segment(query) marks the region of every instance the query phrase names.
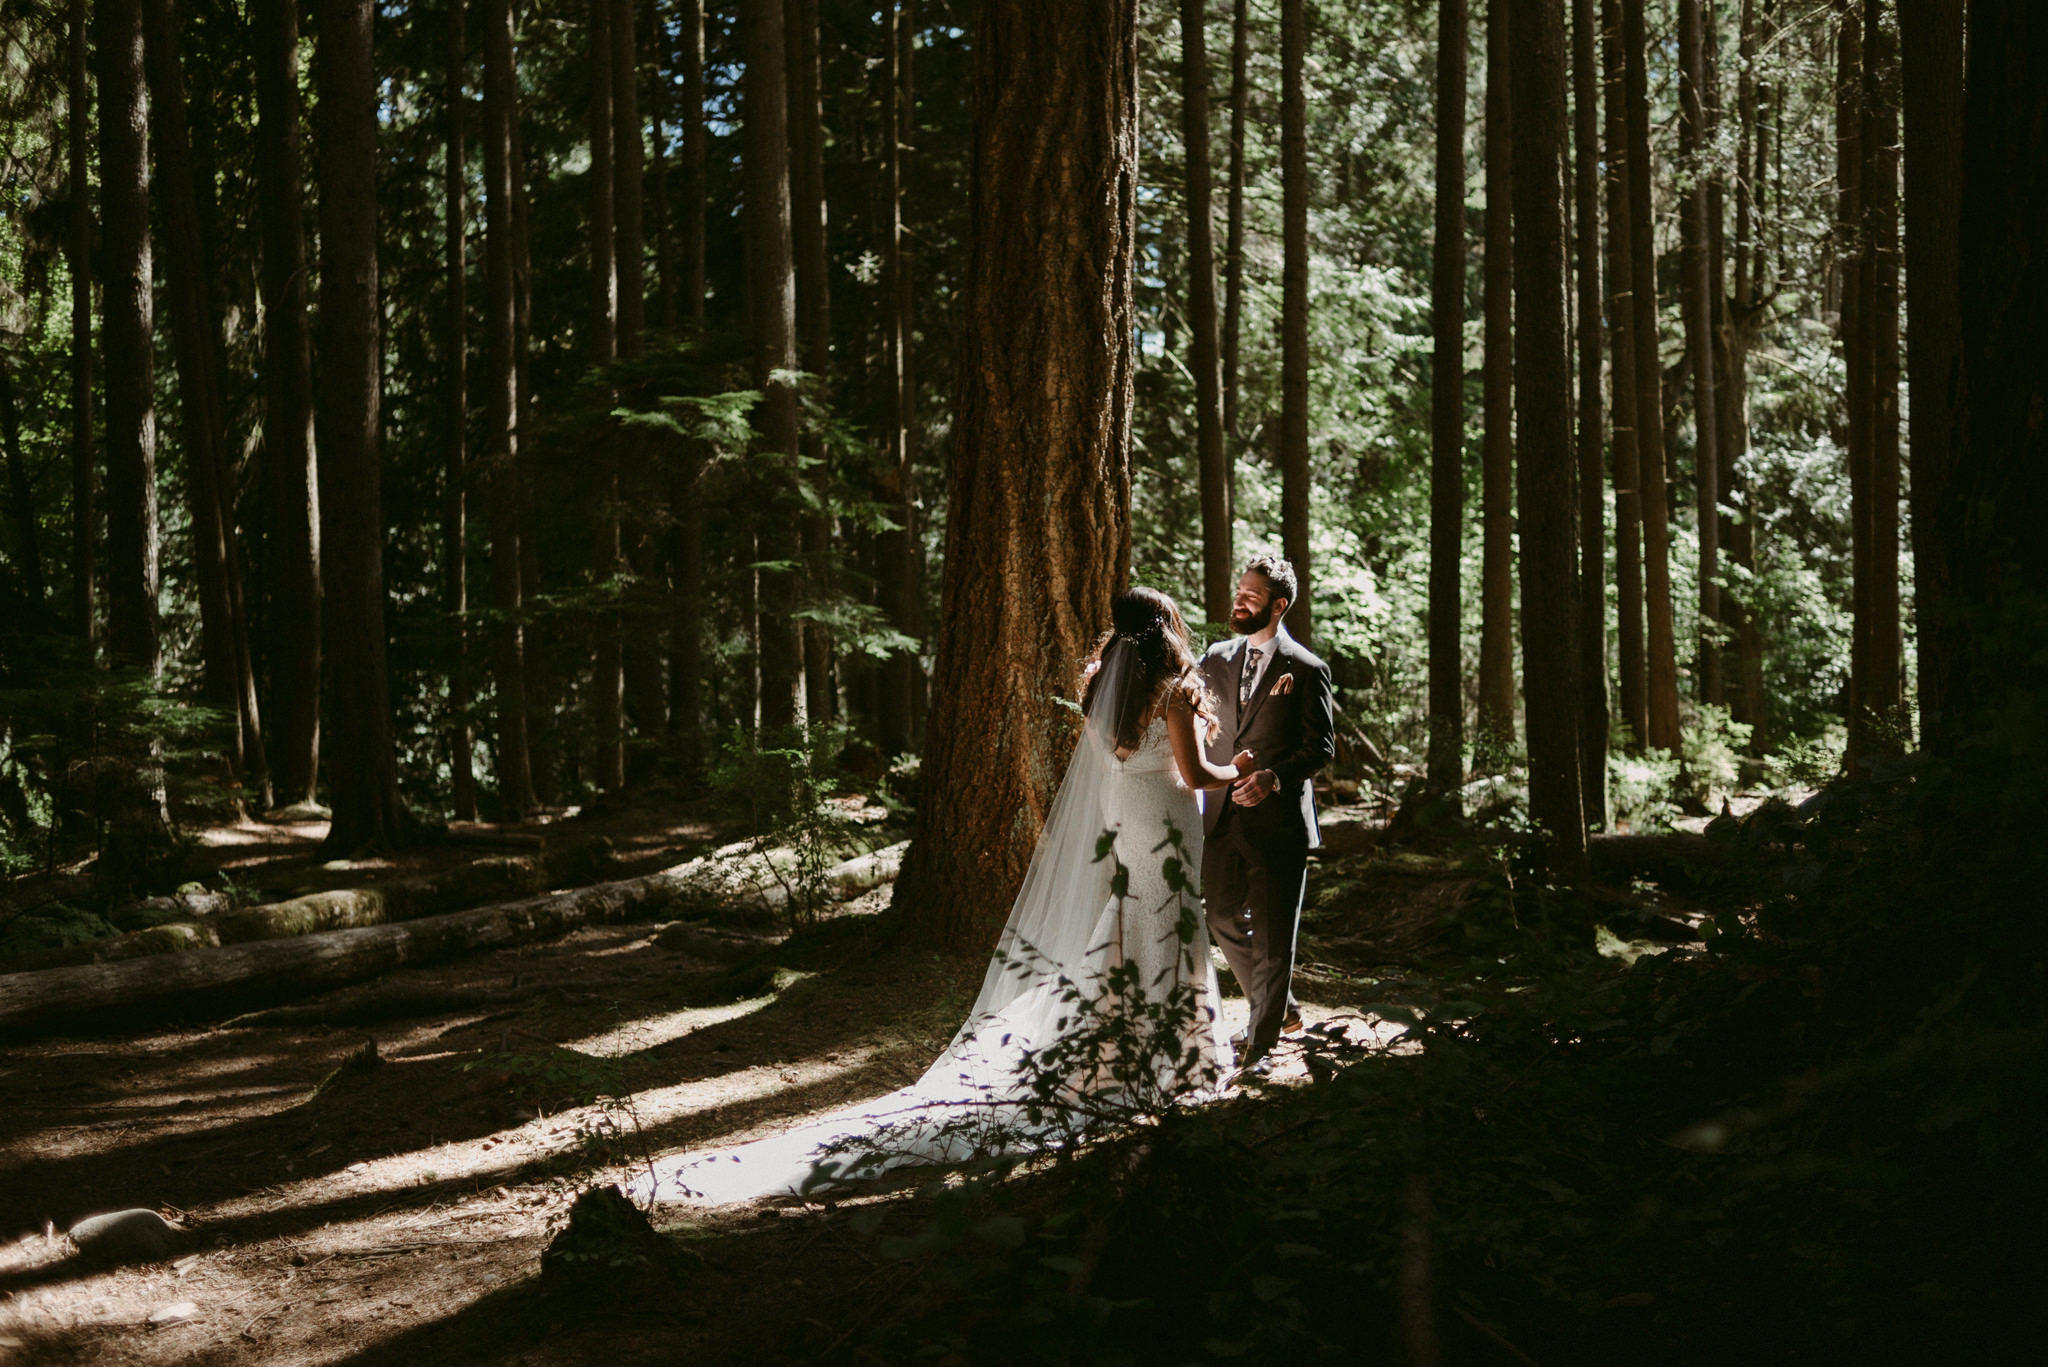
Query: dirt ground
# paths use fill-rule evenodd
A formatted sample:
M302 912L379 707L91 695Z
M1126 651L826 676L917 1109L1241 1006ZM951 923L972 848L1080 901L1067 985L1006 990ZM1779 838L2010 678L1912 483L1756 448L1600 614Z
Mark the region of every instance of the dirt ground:
M753 1137L897 1087L919 1075L966 1013L982 969L893 946L882 888L776 945L772 972L735 973L730 949L665 950L651 925L612 926L391 976L384 984L495 991L497 1002L378 1023L242 1029L201 1021L89 1037L33 1039L0 1047L0 1363L207 1363L211 1364L703 1362L845 1361L903 1273L848 1229L846 1213L787 1202L712 1209L660 1208L656 1225L687 1234L703 1265L673 1296L596 1311L549 1294L538 1278L541 1254L583 1186L628 1178L648 1156ZM1305 926L1297 987L1312 1022L1385 991L1471 894L1472 880L1423 858L1359 858L1373 836L1362 825L1325 857L1323 904ZM62 1232L80 1216L135 1207L157 1209L181 1231L168 1260L114 1269L89 1266ZM712 843L720 833L682 812L640 812L589 824L612 837L634 873L670 865ZM290 885L319 830L251 837L248 876ZM360 986L325 998L343 1017ZM1300 1064L1284 1053L1276 1085L1292 1082ZM369 1041L380 1062L344 1066Z

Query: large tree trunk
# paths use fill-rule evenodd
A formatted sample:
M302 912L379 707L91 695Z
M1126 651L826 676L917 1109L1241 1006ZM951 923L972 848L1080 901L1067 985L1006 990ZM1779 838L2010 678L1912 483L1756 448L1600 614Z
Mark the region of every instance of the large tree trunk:
M1432 291L1432 429L1429 606L1428 615L1429 695L1428 790L1454 803L1463 780L1462 550L1465 494L1464 461L1464 336L1466 255L1465 208L1465 106L1468 30L1465 0L1439 0L1435 112L1435 232Z
M1642 749L1648 737L1648 680L1644 630L1643 525L1637 421L1638 399L1635 364L1631 191L1626 108L1626 61L1620 0L1602 0L1607 172L1609 310L1611 351L1612 469L1615 508L1618 698L1629 749Z
M1910 436L1913 557L1918 658L1917 678L1921 742L1926 749L1945 750L1954 742L1946 669L1957 660L1961 632L1951 586L1953 554L1944 511L1952 499L1954 393L1961 356L1958 243L1962 166L1964 7L1955 0L1898 0L1906 150L1904 169L1909 330L1907 340L1912 421Z
M1852 623L1847 718L1849 764L1858 766L1871 749L1869 693L1871 684L1871 495L1874 377L1865 315L1871 296L1862 191L1867 159L1864 154L1862 23L1855 0L1835 0L1838 21L1836 110L1838 215L1834 240L1841 281L1840 335L1845 364L1846 453L1850 487Z
M251 13L259 120L255 136L261 205L265 353L263 446L268 530L265 581L271 686L269 746L276 799L286 805L313 802L319 771L321 659L320 510L318 490L300 119L297 0L254 5Z
M316 59L321 232L319 460L325 630L332 743L328 768L333 817L325 848L338 853L404 843L406 817L398 794L386 655L381 509L380 330L376 190L377 85L372 44L373 0L319 0Z
M909 4L891 0L884 8L883 135L888 200L883 259L886 302L884 362L888 425L879 493L890 506L898 528L877 536L878 592L891 626L915 642L923 636L918 550L920 537L915 479L915 400L913 358L913 321L909 250L904 211L908 192L908 152L912 136L910 66L913 50ZM918 649L893 651L884 667L877 721L883 751L892 758L915 750L918 704L925 680Z
M187 105L179 45L179 19L173 0L147 0L144 5L152 148L158 173L153 179L166 249L166 287L177 367L188 518L200 609L203 694L209 705L236 719L226 757L235 777L261 795L260 807L269 808L268 780L254 689L237 646L236 599L230 582L240 574L223 443L226 433L222 377L217 368L220 326L210 287L210 247L200 215L186 114Z
M1510 74L1514 136L1513 178L1516 410L1520 471L1518 499L1523 626L1522 645L1528 739L1531 817L1543 829L1553 867L1565 873L1583 873L1587 851L1581 775L1579 671L1573 433L1569 410L1559 399L1571 385L1564 292L1565 262L1566 44L1561 0L1517 0L1510 10L1515 56Z
M2041 250L2041 225L2048 220L2048 83L2048 12L2031 0L1974 0L1970 7L1959 239L1962 376L1955 433L1952 495L1944 510L1944 534L1955 539L1952 591L1985 625L1959 646L1971 655L1949 663L1950 701L1946 725L1960 733L1994 724L1999 708L2040 689L2040 604L2048 586L2048 538L2040 533L2048 512L2048 377L2040 361L2048 352L2048 255Z
M1190 358L1195 380L1198 467L1202 510L1204 615L1212 623L1228 623L1235 583L1229 479L1225 445L1211 198L1208 64L1205 43L1205 0L1181 0L1183 128L1188 234Z
M786 0L791 146L792 241L795 262L799 349L802 368L821 383L831 365L830 299L823 158L824 132L819 53L817 0ZM813 462L805 478L817 500L807 500L800 524L805 592L813 598L823 598L829 591L832 522L823 510L830 481L826 447L820 434L803 440L804 454ZM829 632L821 621L809 620L802 625L806 714L814 725L830 721L835 709Z
M591 365L602 367L617 357L621 294L617 255L614 98L615 54L612 32L614 0L588 0L588 67L590 83L586 126L592 155L587 180L591 307L589 356ZM596 650L591 684L597 783L614 794L624 787L624 679L621 622L617 611L602 610L595 624ZM607 418L594 448L590 485L595 501L596 541L592 568L594 578L601 583L616 580L622 571L618 457L624 434Z
M448 399L443 538L447 599L453 638L450 678L452 802L457 819L475 821L478 812L473 764L472 689L467 615L468 395L466 203L467 163L465 131L467 50L464 0L450 0L445 96L446 137L444 174L445 264L448 290L446 348Z
M106 413L105 424L108 584L108 647L114 662L155 677L161 669L157 599L159 550L155 466L153 263L150 239L143 26L140 0L102 0L97 9L100 177L103 276L102 305Z
M1655 222L1653 208L1644 0L1622 0L1630 206L1631 288L1635 358L1635 425L1643 522L1647 625L1647 743L1677 756L1681 751L1674 627L1669 568L1667 469L1656 282Z
M1131 406L1133 402L1138 81L1137 0L987 0L978 20L973 119L975 150L938 662L917 830L896 894L910 941L981 955L992 947L1023 875L1075 735L1059 699L1072 696L1079 662L1129 571Z
M520 554L519 427L516 252L513 132L517 101L510 0L486 0L484 62L485 237L484 473L490 510L493 598L503 621L494 629L497 727L496 773L501 813L514 820L536 809L528 733L526 663Z
M1283 245L1282 300L1282 369L1279 462L1282 480L1282 540L1284 553L1296 571L1299 597L1288 610L1290 632L1305 644L1312 644L1313 569L1310 562L1309 397L1308 312L1309 307L1308 178L1304 70L1308 37L1304 0L1281 0L1282 76L1281 138Z
M756 421L767 470L755 499L760 561L774 564L760 575L760 724L769 731L785 728L800 720L802 705L802 659L796 595L800 543L795 508L799 427L796 391L772 379L774 371L797 369L794 257L787 126L786 42L783 0L751 0L742 17L745 47L743 157L750 299L752 303L753 380L764 396Z
M1577 525L1579 545L1577 620L1580 700L1579 733L1583 814L1586 823L1605 827L1608 715L1606 650L1605 493L1601 375L1602 290L1600 264L1599 69L1594 0L1572 0L1573 157L1575 206L1578 370L1577 441Z
M69 616L72 631L90 650L96 642L96 471L93 408L93 363L91 331L93 313L92 218L89 172L88 110L90 58L88 0L71 0L67 116L67 146L70 195L65 232L65 247L72 288L70 446L72 499L71 520L71 574Z
M1482 477L1481 632L1479 658L1477 729L1482 768L1502 768L1515 739L1514 622L1514 372L1511 64L1508 5L1496 3L1488 9L1484 147L1485 213L1483 263Z
M1897 52L1895 36L1881 22L1881 0L1865 0L1863 93L1861 142L1866 294L1865 323L1868 360L1870 439L1868 687L1863 691L1873 748L1884 753L1899 753L1910 738L1904 708L1899 579L1900 415L1898 402L1900 374L1899 295Z
M1248 64L1249 46L1249 0L1234 0L1232 27L1228 197L1220 361L1223 392L1223 423L1228 443L1238 439L1239 363L1243 289L1245 163L1245 125L1249 96ZM1228 505L1235 509L1234 453L1226 446L1226 472L1229 490Z
M1709 219L1708 117L1704 29L1699 0L1679 0L1681 155L1689 164L1694 180L1681 205L1680 217L1684 248L1684 318L1694 383L1698 633L1696 644L1696 684L1701 701L1718 704L1721 700L1720 653L1714 639L1720 616L1718 581L1719 448L1713 353L1714 270Z

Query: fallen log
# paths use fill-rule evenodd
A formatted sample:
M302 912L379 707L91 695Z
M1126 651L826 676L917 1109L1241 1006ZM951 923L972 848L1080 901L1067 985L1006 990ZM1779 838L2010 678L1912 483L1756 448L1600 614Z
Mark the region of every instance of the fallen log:
M554 938L580 926L673 916L704 909L708 855L659 873L460 912L206 948L148 959L104 962L0 975L0 1032L86 1022L98 1027L139 1015L194 1009L216 1014L257 1000L279 1001L458 956ZM874 887L900 865L901 845L835 866L825 876L849 888L872 876ZM771 868L775 860L760 857L755 870Z

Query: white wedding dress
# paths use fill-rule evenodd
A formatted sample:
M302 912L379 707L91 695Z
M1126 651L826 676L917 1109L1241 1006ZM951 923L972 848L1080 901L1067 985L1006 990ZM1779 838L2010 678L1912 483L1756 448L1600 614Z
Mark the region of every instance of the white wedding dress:
M1101 1116L1167 1105L1213 1089L1233 1066L1198 894L1202 826L1196 796L1180 781L1162 717L1150 723L1135 750L1120 758L1109 740L1108 707L1097 707L1089 718L972 1013L940 1058L911 1086L774 1136L722 1150L675 1155L635 1183L635 1197L719 1203L813 1190L907 1166L947 1165L1069 1144ZM1113 697L1125 664L1110 650L1097 696ZM1115 857L1097 857L1108 834Z

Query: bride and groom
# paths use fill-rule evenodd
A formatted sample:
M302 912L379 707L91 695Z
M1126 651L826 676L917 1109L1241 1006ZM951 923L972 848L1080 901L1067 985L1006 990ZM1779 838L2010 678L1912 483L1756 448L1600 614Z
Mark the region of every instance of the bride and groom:
M1083 677L1084 729L967 1022L918 1082L881 1099L727 1151L686 1156L643 1180L641 1194L726 1201L787 1191L906 1164L945 1164L1070 1137L1083 1099L1122 1090L1138 1100L1221 1086L1236 1070L1263 1073L1282 1032L1300 1027L1290 984L1309 851L1319 843L1311 777L1335 752L1329 669L1281 626L1298 586L1290 564L1265 555L1248 564L1234 594L1231 637L1196 658L1183 617L1168 596L1142 587L1120 593ZM1246 1030L1226 1040L1209 944L1213 935L1250 1007ZM1199 915L1190 868L1200 872Z

